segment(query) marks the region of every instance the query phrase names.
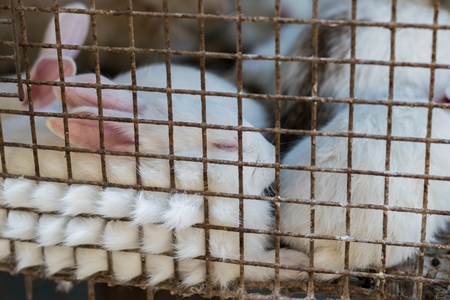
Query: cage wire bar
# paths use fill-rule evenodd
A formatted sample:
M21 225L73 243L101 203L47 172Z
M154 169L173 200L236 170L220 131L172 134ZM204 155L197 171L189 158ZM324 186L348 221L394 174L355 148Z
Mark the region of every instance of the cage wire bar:
M182 296L198 294L208 297L251 299L279 299L301 293L312 299L318 295L341 296L344 300L360 297L383 299L431 299L444 291L449 279L428 278L423 275L425 256L450 260L449 255L425 253L425 248L450 251L450 246L425 242L427 216L432 214L450 216L450 212L428 208L428 185L430 180L449 181L450 177L430 174L430 144L449 144L449 140L433 138L431 124L434 108L449 108L449 104L433 102L434 90L429 90L429 103L394 102L394 73L396 67L428 68L430 72L430 86L434 86L435 70L450 67L436 62L437 30L450 30L450 26L438 25L439 1L434 1L434 21L432 25L422 24L396 23L398 0L392 0L391 22L372 22L357 19L357 0L352 1L351 20L325 20L319 18L319 2L314 0L311 20L282 17L281 0L274 0L274 17L256 17L243 14L241 0L235 0L236 13L232 15L216 15L204 13L204 0L197 0L197 13L174 13L169 10L169 0L162 0L162 12L134 11L132 0L127 0L127 11L97 9L95 0L91 0L87 10L61 7L56 0L51 7L28 7L23 0L10 0L9 5L0 8L11 12L11 19L0 19L0 26L12 26L13 42L0 41L0 45L12 47L14 55L0 56L0 60L14 61L17 75L14 79L0 77L0 82L14 82L20 87L25 83L28 99L32 98L31 84L55 86L61 89L63 113L56 113L35 111L32 100L28 102L28 111L1 109L2 114L29 116L33 144L5 142L0 121L0 150L2 158L2 179L18 177L7 172L5 146L33 150L35 175L22 175L23 179L68 184L82 184L105 188L109 187L172 194L202 195L204 222L191 227L204 230L205 254L194 259L205 261L205 283L197 286L182 286L179 272L179 262L173 250L159 255L173 258L174 277L153 287L147 285L146 253L139 248L119 251L139 254L141 265L141 274L129 282L120 282L114 278L114 252L99 245L79 245L73 247L73 258L76 266L78 251L85 249L106 251L108 268L87 278L88 288L87 299L95 300L95 283L106 283L110 285L123 285L146 289L146 299L153 299L155 289L165 289ZM345 208L345 232L351 238L351 209L370 209L383 212L382 239L347 238L316 233L315 223L317 206ZM170 188L143 186L141 175L136 167L136 183L130 185L108 182L106 158L110 156L133 158L137 167L144 158L167 159L170 167ZM396 31L401 28L413 28L431 30L433 34L431 63L398 62L395 53ZM389 100L368 100L355 98L355 74L357 65L378 65L389 67ZM356 31L358 27L376 27L388 29L391 33L390 61L364 60L356 58ZM0 262L0 271L25 274L25 299L33 299L33 279L38 278L69 281L79 281L70 268L49 276L44 267L38 266L16 271L16 242L35 243L35 239L10 239L10 257ZM422 142L427 149L423 174L391 172L391 142ZM275 95L251 93L245 92L242 76L243 60L272 61L275 66ZM393 105L428 109L427 134L425 138L392 136ZM325 64L346 64L350 66L349 98L325 98L318 95L319 66ZM386 141L385 171L355 170L352 164L352 150L355 137ZM87 51L95 56L95 83L81 83L65 82L62 61L62 49ZM306 62L311 64L312 92L310 96L281 95L281 64L286 62ZM262 55L246 54L243 48L242 25L248 23L273 23L275 30L275 55ZM62 12L88 14L91 18L93 45L62 45L59 16ZM350 58L339 59L319 56L319 26L348 26L351 39ZM364 134L353 132L354 107L361 104L384 105L388 108L387 135ZM423 208L399 207L389 206L389 182L392 177L424 180ZM312 26L312 55L307 57L281 55L281 26L285 24L307 24ZM401 212L422 214L420 243L388 241L388 212ZM237 93L209 91L206 87L206 71L207 59L224 59L236 62ZM243 132L273 133L276 150L274 163L262 163L243 162ZM131 85L109 85L101 82L100 56L104 51L129 54L131 74ZM139 86L136 78L137 54L163 54L166 68L167 88ZM325 136L347 138L347 167L341 169L316 166L316 138ZM114 47L98 45L97 19L98 15L127 16L129 47ZM60 81L31 81L29 48L55 48L58 55ZM206 51L205 21L224 21L236 23L236 51L232 53ZM209 158L206 133L211 129L233 130L238 132L238 162ZM382 205L352 203L352 175L380 176L384 178L384 200ZM243 126L242 104L243 98L274 101L275 105L273 113L275 117L274 128L256 128ZM349 108L348 132L342 133L318 131L318 103L347 103ZM289 166L281 163L282 135L311 136L311 160L309 166ZM198 59L200 72L200 90L173 89L171 68L173 56ZM69 118L99 121L100 149L92 150L72 147L69 138ZM316 202L316 175L319 171L346 175L346 204L328 201ZM135 44L134 21L136 17L163 19L164 45L162 49L138 48ZM283 202L310 205L310 234L282 232L280 222L280 206ZM234 126L207 124L207 96L218 96L236 98L238 105L238 124ZM273 188L274 196L244 195L243 167L260 167L273 168L276 174ZM336 271L314 267L314 251L316 242L321 240L341 241L345 244L344 270ZM25 13L34 12L53 14L56 33L56 45L28 41ZM108 121L133 123L135 153L106 149L103 123ZM208 189L208 164L236 165L238 170L239 190L237 194L213 192ZM244 199L270 202L274 207L274 230L249 229L244 227ZM69 112L65 92L66 87L88 87L96 89L98 100L98 116L77 115ZM280 170L310 171L310 199L290 199L280 197ZM275 239L275 263L247 261L244 255L244 234L268 234ZM166 125L169 139L169 154L140 153L139 124ZM172 19L196 20L198 24L198 51L172 50L170 35ZM309 263L307 267L282 265L280 261L280 241L283 235L309 239ZM210 224L210 196L239 199L239 227L230 227ZM381 245L381 270L350 270L350 249L355 242ZM102 89L125 90L132 92L133 106L133 118L106 116L102 104ZM143 91L167 94L168 121L143 119L139 116L137 93ZM311 125L309 129L284 129L281 117L282 101L311 102ZM200 128L202 135L202 158L175 155L174 127ZM36 117L58 117L64 120L64 147L38 144L35 122ZM420 249L414 274L386 268L386 250L388 246L414 247ZM215 229L239 234L239 259L224 259L211 256L210 235ZM201 124L173 119L173 94L198 95L201 99ZM202 163L203 188L201 192L181 189L176 185L175 161ZM77 153L99 154L103 180L99 182L74 178L72 172L73 156ZM66 153L67 180L41 176L38 150L52 150ZM240 277L227 289L222 289L212 283L211 267L216 261L239 265ZM275 277L271 282L245 282L245 266L262 266L274 269ZM305 282L284 282L280 280L280 270L303 270L309 274ZM34 213L40 218L45 215L59 215L58 211L42 211L27 207L10 207L0 202L0 209ZM343 275L337 282L326 283L313 280L316 273L333 273ZM76 216L82 218L100 218L105 222L132 222L130 218L114 218L85 213ZM0 93L1 97L24 99L23 89L19 88L17 93ZM139 241L144 239L144 228L138 225ZM351 279L364 278L372 282L368 288L364 282ZM21 72L20 52L22 53L25 76ZM402 284L406 291L397 292Z

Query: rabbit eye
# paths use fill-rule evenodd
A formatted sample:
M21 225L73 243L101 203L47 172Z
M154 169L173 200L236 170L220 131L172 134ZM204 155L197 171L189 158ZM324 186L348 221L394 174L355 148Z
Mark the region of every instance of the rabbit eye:
M433 258L431 262L432 266L436 266L435 267L439 265L440 265L440 260L436 258Z

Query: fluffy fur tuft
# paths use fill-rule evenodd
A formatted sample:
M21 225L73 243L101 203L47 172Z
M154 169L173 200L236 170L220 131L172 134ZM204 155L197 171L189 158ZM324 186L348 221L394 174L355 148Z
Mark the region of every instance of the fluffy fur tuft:
M8 238L17 239L28 240L36 238L36 232L38 221L38 214L34 213L19 211L13 211L13 210L9 212L7 220L5 227L3 231L3 236Z
M135 207L132 213L133 224L139 225L152 224L162 222L162 216L165 211L170 196L166 193L154 192L141 191L137 193L135 201Z
M63 197L68 188L66 184L57 183L49 182L39 182L36 186L31 195L31 202L34 207L43 212L53 212L61 210L61 205L60 201Z
M151 224L143 226L143 235L141 248L144 252L152 254L158 254L171 251L172 249L173 234L172 231L160 225Z
M68 221L66 217L57 216L51 215L45 215L45 214L40 217L38 224L37 231L37 239L38 243L42 246L50 246L59 244L64 242L64 232Z
M102 237L102 245L108 250L120 250L135 249L139 248L139 229L136 225L132 225L130 222L114 221L108 221L104 229Z
M174 262L172 257L160 255L146 255L146 265L148 277L148 283L151 287L165 280L172 278L174 275Z
M60 199L61 203L62 213L65 215L76 216L76 215L85 213L92 214L96 213L96 203L100 198L100 194L101 190L99 187L86 185L73 185L68 188L67 192L63 198Z
M76 275L78 279L82 279L101 271L107 271L108 269L107 256L107 252L103 250L95 249L90 249L76 248Z
M49 247L44 247L44 257L46 268L47 274L52 275L58 272L63 269L68 268L72 268L75 266L74 253L74 249L69 247L51 246L47 246Z
M11 179L9 178L4 180L3 186L2 197L4 199L4 203L11 207L33 207L30 201L32 192L35 187L36 183L34 181L23 179Z
M87 218L77 217L69 220L66 227L64 234L65 238L65 246L74 246L86 244L95 245L101 245L101 237L103 230L105 221L99 218Z
M134 204L134 199L135 191L130 189L107 188L101 192L100 198L97 204L97 213L103 216L113 218L117 218L128 217L131 215Z
M142 274L141 255L137 253L131 253L125 252L115 251L112 253L113 269L114 277L120 282L125 282L130 280Z
M35 266L42 265L44 262L42 252L42 248L37 245L38 244L27 242L15 242L15 257L17 262L16 266L17 272L25 268Z

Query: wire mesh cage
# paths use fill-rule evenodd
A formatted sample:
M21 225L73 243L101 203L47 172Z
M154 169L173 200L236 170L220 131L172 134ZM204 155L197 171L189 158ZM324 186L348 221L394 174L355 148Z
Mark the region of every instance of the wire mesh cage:
M70 281L87 281L86 299L96 299L95 283L145 288L147 299L154 299L156 290L165 289L177 295L248 299L281 299L293 297L324 297L394 299L448 299L450 241L446 229L450 206L450 135L448 130L450 101L450 14L446 0L340 0L127 0L68 1L8 0L0 1L1 126L0 271L25 275L25 299L33 299L33 280L40 278L56 280L70 289Z

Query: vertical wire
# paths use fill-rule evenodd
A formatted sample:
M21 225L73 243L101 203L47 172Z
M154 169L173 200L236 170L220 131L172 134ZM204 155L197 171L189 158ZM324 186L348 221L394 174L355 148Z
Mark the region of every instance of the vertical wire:
M72 175L71 154L69 148L70 147L69 134L67 112L66 98L65 91L65 84L60 84L61 96L62 108L64 116L63 118L64 136L65 150L65 154L67 170L67 177L69 180L72 179ZM54 15L55 28L56 42L56 48L58 59L58 64L59 70L58 70L61 77L61 82L64 82L64 72L62 64L62 50L60 46L61 44L61 39L59 23L59 14L55 12ZM57 8L58 6L58 1L54 0L54 7ZM29 91L29 95L31 94Z
M311 97L318 97L318 63L314 60L311 64ZM318 23L312 23L312 58L318 58ZM311 130L315 132L317 124L317 102L314 100L311 104ZM311 158L310 163L311 167L315 167L316 163L316 136L314 135L310 136L311 147ZM308 284L307 293L308 297L314 298L314 272L308 271ZM315 181L316 175L314 171L310 171L310 201L315 203ZM313 236L315 232L315 213L316 209L315 204L311 204L310 209L310 232ZM309 264L309 268L314 268L314 254L315 244L314 239L310 239L309 244L309 253L310 259ZM314 0L312 10L312 20L318 20L318 0Z
M352 203L352 157L353 135L352 137L353 129L354 107L353 101L355 96L355 78L356 66L354 62L356 54L356 27L353 23L357 17L357 0L352 0L351 17L352 23L350 27L351 33L351 56L350 71L349 94L351 101L348 106L349 107L348 140L347 149L348 147L347 160L347 167L350 171L347 175L347 195L346 218L346 236L351 236L351 208L347 207ZM346 270L350 270L350 253L351 243L348 241L345 242L344 269ZM348 298L350 297L349 288L349 276L345 274L342 278L343 282L343 286L342 297Z
M146 290L146 300L154 300L155 290L153 288L149 287L147 287Z
M19 9L18 12L21 30L21 36L22 40L25 44L28 42L27 35L25 19L24 15L24 11ZM28 49L25 45L22 50L23 51L25 72L25 76L28 81L31 77L30 72L30 66L28 53ZM30 123L32 130L34 127L34 118L32 114L33 110L33 105L31 97L31 88L29 82L27 85L27 95L29 100L28 102L30 114ZM10 242L11 263L14 270L16 267L16 246L15 241L11 239ZM36 176L39 176L39 169L37 148L32 149L35 168L35 172ZM11 0L11 5L12 15L15 16L14 9L15 0ZM32 134L35 131L31 130L32 138L32 143L36 145L36 136ZM18 0L18 4L21 8L23 5L23 0ZM18 85L18 89L21 90L23 87L23 85ZM8 217L11 210L7 208L7 213ZM16 48L18 51L18 40L14 40L17 44ZM20 73L20 64L19 66L19 70L15 70ZM12 33L15 35L16 31ZM22 98L23 96L23 90L22 92ZM5 167L6 165L6 159L5 161ZM17 61L16 66L17 68Z
M88 281L87 279L87 286L88 300L95 300L95 281L93 279L89 279Z
M164 26L165 50L167 51L165 57L166 72L167 90L166 89L168 112L168 125L169 147L169 159L170 181L171 194L173 194L176 187L175 179L174 158L174 136L173 132L174 130L173 117L172 94L170 90L172 88L171 59L170 49L171 45L170 40L170 26L169 17L165 14L169 14L168 4L168 0L163 0L163 12L165 15L163 16ZM179 288L179 282L180 280L178 267L179 263L176 257L173 257L174 263L174 279L172 289L172 291L176 293ZM174 232L173 237L173 241L176 245L176 236Z
M17 22L18 22L17 18L15 2L14 0L10 0L10 5L11 23L13 36L14 50L15 69L16 69L18 89L18 93L20 101L23 101L24 97L23 87L21 75L20 56L20 50L18 36L18 30L16 27ZM2 123L1 116L0 119L0 152L1 156L2 172L7 173L8 172L6 164L6 160L4 143ZM15 244L13 240L9 241L10 258L11 270L15 269ZM11 210L7 207L6 212L8 217ZM1 179L4 181L4 178Z
M24 94L22 81L21 66L20 57L19 36L19 32L17 26L19 21L15 9L16 9L15 0L10 0L11 28L12 26L14 59L16 74L18 90L18 97L21 102L24 100ZM2 172L7 173L8 172L6 162L5 150L3 133L3 129L1 117L0 113L0 149Z
M30 275L26 275L24 276L25 286L25 290L26 300L33 300L33 277Z
M281 128L281 102L279 97L276 97L275 108L275 151L275 196L278 200L280 196L280 174L281 152L281 137L279 129ZM280 249L281 239L280 235L275 235L275 279L275 285L273 291L273 296L280 296L280 270L279 266L280 262ZM275 65L275 80L276 94L277 96L281 94L281 87L280 60L276 60L273 62ZM280 57L280 34L281 26L280 22L275 22L275 56ZM275 208L275 231L279 233L281 229L280 222L280 202L276 201L274 202ZM280 0L275 0L275 17L281 17L281 7Z
M97 19L97 14L91 14L91 28L94 45L96 50L94 53L95 69L96 85L97 85L96 89L98 104L98 115L99 129L100 147L98 152L100 155L101 164L102 182L107 182L108 181L106 169L106 156L104 152L105 150L105 141L104 130L103 115L102 94L100 62L98 46ZM113 277L114 271L112 253L111 251L106 251L107 257L108 274ZM90 0L90 9L96 11L95 0Z
M20 54L20 49L18 36L19 34L18 28L15 26L18 24L17 15L15 10L16 6L15 0L10 0L10 8L11 18L12 24L11 22L13 36L15 68L16 70L18 90L19 100L22 102L24 99L24 92L23 88L21 71ZM21 24L22 22L24 25L23 12L21 12L22 15ZM19 4L22 5L22 0L19 0ZM25 35L22 35L22 39L23 37ZM25 36L26 38L26 33Z
M392 108L394 93L394 81L395 69L393 64L395 61L396 30L395 25L389 30L391 31L390 40L391 45L390 52L389 78L388 107L387 121L386 142L386 150L385 171L389 171L390 169L391 144L392 132L392 117L393 113ZM386 241L388 233L388 210L383 210L383 217L382 240ZM389 181L390 177L386 176L384 178L384 205L389 207ZM385 275L386 269L386 244L381 244L381 273ZM380 280L379 298L386 298L386 280L384 275ZM397 0L392 0L391 13L391 23L396 25L397 19L396 15L397 11Z
M204 203L204 224L205 252L206 286L205 294L207 297L211 297L212 288L211 283L211 272L210 251L210 247L209 208L208 196L203 195ZM202 139L203 171L203 189L205 193L208 191L208 164L206 160L208 158L207 149L207 129L202 126ZM205 47L204 18L202 17L198 19L199 37L199 51L203 54L205 54ZM202 92L206 91L205 72L205 55L201 55L199 59L200 69L200 83ZM207 112L206 97L204 93L201 96L202 120L202 124L207 124ZM198 14L202 16L204 15L204 4L203 0L198 0Z
M136 88L137 84L136 71L136 54L134 51L130 51L131 78L133 105L133 122L134 132L135 150L136 154L135 156L136 174L135 172L136 180L136 184L140 186L142 185L142 179L139 170L141 166L140 163L140 156L138 155L140 152L139 123L137 121L139 117L137 92ZM134 23L134 18L131 14L127 15L128 20L129 36L129 47L134 50L135 46ZM141 263L141 273L142 279L146 277L146 253L140 253ZM142 225L138 225L138 231L140 244L142 245L144 236L144 230ZM133 11L133 5L132 0L128 0L127 6L127 10L131 12Z
M31 144L36 145L37 143L35 126L34 111L33 102L30 84L28 82L27 87L28 105L30 122L31 134ZM24 59L24 64L26 80L31 80L30 69L30 65L28 52L28 48L26 46L22 48ZM26 24L23 10L19 10L19 17L21 26L22 40L26 45L28 42ZM33 156L33 160L35 167L35 175L40 176L39 162L38 155L38 150L34 147L32 148ZM23 0L18 0L18 3L21 8L23 5ZM21 89L21 86L18 86L19 90Z
M244 300L246 296L245 289L245 272L244 263L245 259L244 254L245 245L244 240L244 204L243 193L244 195L243 184L243 166L238 164L239 196L239 262L240 272L239 285L240 291L239 298ZM242 66L242 13L241 0L236 0L236 16L237 14L236 27L237 37L236 43L237 65L237 93L238 115L238 127L242 127L242 93L243 89ZM243 163L242 138L242 131L240 128L237 133L238 135L238 161Z
M435 74L435 69L434 65L436 62L436 47L438 30L434 26L432 37L432 50L430 71L429 96L429 102L427 120L427 131L425 145L426 149L425 158L424 175L428 175L430 170L430 150L431 144L429 140L432 136L432 124L434 96ZM420 244L426 243L427 214L422 212ZM423 209L427 211L428 207L429 179L424 177ZM425 249L422 245L420 248L418 262L418 269L417 271L419 276L423 276L424 260L424 253ZM433 25L438 26L439 8L439 1L434 1L434 8ZM417 281L417 299L423 299L423 281Z

